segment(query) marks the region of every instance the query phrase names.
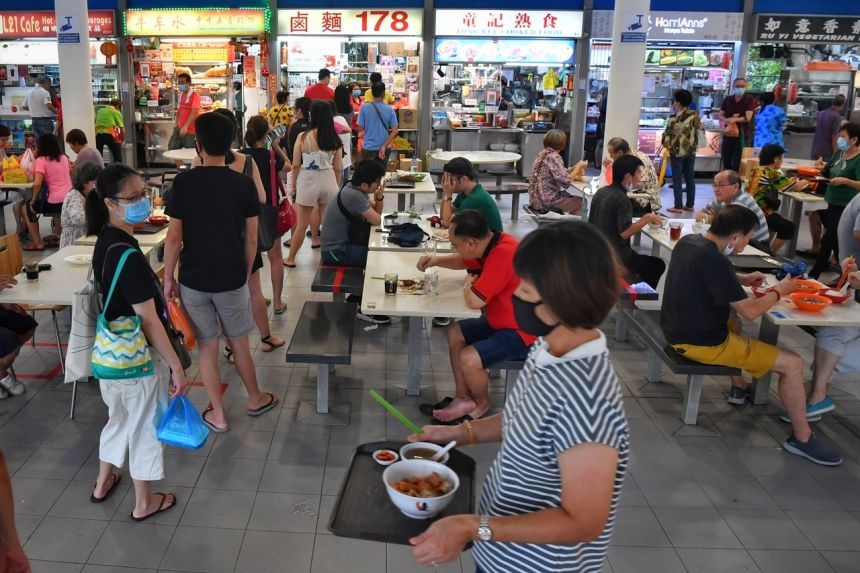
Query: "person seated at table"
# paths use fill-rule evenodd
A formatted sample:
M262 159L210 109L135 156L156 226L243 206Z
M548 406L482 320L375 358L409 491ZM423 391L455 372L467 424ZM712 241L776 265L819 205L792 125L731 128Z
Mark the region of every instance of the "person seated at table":
M99 151L93 147L88 145L88 140L85 133L79 129L72 129L66 133L65 140L69 147L76 155L75 161L74 165L79 165L85 162L93 162L103 167L104 163L103 157Z
M440 216L444 227L450 226L453 216L462 210L471 209L480 211L486 219L491 231L503 231L501 217L496 202L478 181L478 176L471 161L462 157L456 157L443 166L442 185L443 189L440 210Z
M665 270L665 262L658 257L642 255L634 251L630 244L630 237L638 233L649 223L662 224L662 218L655 213L646 213L637 222L633 223L633 208L627 196L627 191L637 185L643 170L643 163L637 156L625 154L616 159L612 166L613 183L598 190L595 195L589 211L589 223L593 224L601 230L615 249L623 265L652 287L656 288Z
M533 163L529 183L529 201L532 208L539 211L559 210L573 214L580 213L582 206L582 197L573 196L567 192L573 181L581 179L587 165L587 161L582 161L569 168L565 168L560 152L566 147L567 137L563 130L553 129L544 136L543 141L544 148L536 157Z
M48 237L43 241L40 233L39 220L39 213L52 218L52 223L56 231L61 230L57 220L60 216L63 202L66 196L73 186L70 178L71 164L67 156L61 152L57 137L51 134L44 134L38 139L32 194L26 207L27 213L27 225L33 241L21 248L25 251L44 251ZM40 202L40 196L43 185L47 185L47 196L44 202ZM54 237L54 247L59 243L59 237Z
M611 247L598 231L584 222L572 221L539 227L524 238L514 258L514 270L522 279L513 299L520 328L543 337L534 345L502 413L454 427L425 425L420 433L407 437L411 441L423 440L443 444L455 439L459 446L494 442L502 444L486 477L477 513L453 515L439 519L410 541L414 559L423 566L458 560L467 543L474 542L472 552L478 571L548 573L560 571L595 572L603 569L616 519L620 492L629 461L629 429L622 404L622 387L611 363L606 338L599 328L617 299L617 289L607 287L619 282L619 269Z
M761 273L737 274L726 256L741 252L753 237L757 223L757 215L741 205L728 205L721 210L704 234L692 234L682 237L673 249L662 299L661 324L666 340L678 352L693 361L742 369L759 379L771 370L779 376L778 393L785 409L791 417L792 432L782 446L787 451L822 465L840 465L843 457L831 450L813 434L807 422L801 357L790 351L734 333L729 324L731 309L747 320L755 320L766 313L785 296L794 291L794 284L788 276L773 287L773 292L759 298L750 298L741 286L760 286L765 276ZM750 391L742 377L733 377L728 401L734 404L743 404Z
M98 178L103 169L103 163L87 161L82 163L76 162L72 176L73 188L65 197L61 211L61 219L62 229L59 246L60 249L74 244L77 240L85 235L87 222L85 211L85 204L86 198L94 189Z
M759 166L752 170L749 176L746 192L752 196L764 214L769 231L775 236L770 243L770 248L773 253L778 252L781 247L795 236L796 229L794 224L780 215L777 211L781 205L780 193L789 189L800 191L808 186L808 182L787 177L781 169L785 150L777 144L767 144L761 148L759 156Z
M661 202L659 180L650 157L639 150L631 148L629 144L624 138L614 137L607 142L606 147L608 157L604 158L603 163L604 167L608 167L614 160L624 155L632 155L639 158L643 165L643 169L638 186L632 190L647 194L649 198L632 198L634 217L645 213L656 212L661 209Z
M752 196L744 191L740 184L740 178L737 172L730 170L724 170L716 174L713 181L714 200L695 216L696 222L710 222L726 205L735 204L745 207L754 213L758 222L754 229L753 236L750 242L753 246L763 251L770 252L769 240L770 233L765 215Z
M12 304L0 304L0 399L5 399L11 395L16 396L23 394L26 390L24 384L17 378L12 370L12 365L19 353L21 346L32 338L38 323L18 305ZM0 275L0 290L12 288L17 284L17 279L11 275Z
M381 184L386 172L385 166L372 160L362 159L356 164L350 182L341 189L334 200L334 204L326 212L321 234L322 253L321 257L324 264L342 266L365 267L368 253L367 237L371 231L370 226L380 226L384 199L384 188ZM369 200L373 195L373 203Z
M453 401L443 400L447 405L431 410L434 418L443 423L455 424L483 417L490 408L488 390L488 368L503 361L524 359L535 336L521 329L515 317L512 296L520 282L513 269L513 258L518 242L514 237L506 233L491 230L484 215L480 211L468 209L456 214L451 221L449 236L455 254L420 257L417 267L421 272L434 267L468 271L463 293L466 306L472 309L484 309L484 317L456 321L447 331L450 359L456 386L456 394ZM422 411L426 412L429 406L423 404Z

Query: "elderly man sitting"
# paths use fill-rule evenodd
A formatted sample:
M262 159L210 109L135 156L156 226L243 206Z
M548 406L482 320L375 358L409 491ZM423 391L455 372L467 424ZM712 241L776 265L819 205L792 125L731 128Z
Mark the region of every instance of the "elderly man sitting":
M648 195L648 198L630 198L635 216L639 216L646 213L660 211L661 204L659 180L650 157L641 151L631 148L629 144L624 138L614 137L607 142L606 147L608 157L604 159L603 164L606 168L615 160L624 155L631 155L639 158L643 165L638 185L634 190Z
M713 185L714 193L714 201L697 214L695 218L697 222L704 221L712 221L722 210L725 206L735 204L745 207L754 213L758 221L753 231L750 243L755 247L770 253L769 240L770 236L766 218L764 213L758 205L755 199L741 188L739 174L731 170L725 170L720 172L715 176Z

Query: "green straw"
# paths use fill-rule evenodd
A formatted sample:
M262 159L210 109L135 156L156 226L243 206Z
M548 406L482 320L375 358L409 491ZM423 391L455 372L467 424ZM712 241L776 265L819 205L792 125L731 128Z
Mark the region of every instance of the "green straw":
M416 425L405 416L396 408L375 391L376 390L370 389L370 395L385 408L405 426L415 433L421 433L423 430Z

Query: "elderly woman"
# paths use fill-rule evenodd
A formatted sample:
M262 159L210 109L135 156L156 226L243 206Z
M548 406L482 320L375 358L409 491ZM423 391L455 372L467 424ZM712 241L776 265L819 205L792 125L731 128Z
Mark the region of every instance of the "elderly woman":
M546 148L538 154L533 164L529 184L529 192L530 206L539 211L556 210L577 214L581 211L582 201L580 197L571 196L566 190L575 179L580 179L588 162L582 161L570 168L565 168L563 161L559 153L565 146L567 142L567 135L562 131L554 128L544 136L543 143Z
M511 301L517 322L524 331L538 336L502 413L454 426L428 425L408 440L424 440L443 444L455 439L460 444L501 441L501 447L485 480L477 514L450 515L431 524L425 532L411 539L415 560L424 566L456 560L468 542L473 542L473 554L478 572L514 572L599 571L604 561L615 521L618 500L628 461L629 432L622 401L621 386L610 360L605 336L598 328L617 299L616 289L606 287L619 284L619 264L611 246L595 226L573 220L544 226L527 235L516 251L513 267L521 281Z
M73 188L64 199L61 211L61 221L62 229L59 246L61 249L74 243L78 239L86 234L86 225L85 202L86 198L95 187L96 181L103 170L103 166L94 162L83 162L75 166L72 177Z

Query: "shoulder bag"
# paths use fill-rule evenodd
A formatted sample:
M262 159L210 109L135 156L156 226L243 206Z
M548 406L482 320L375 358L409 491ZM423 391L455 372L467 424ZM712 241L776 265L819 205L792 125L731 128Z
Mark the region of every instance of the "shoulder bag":
M283 235L295 225L297 219L297 215L295 207L287 198L287 194L283 186L283 182L277 174L276 167L276 162L274 150L270 150L269 156L270 170L270 177L272 193L272 206L278 206L278 218L276 232L279 237Z
M278 216L277 208L267 203L260 203L260 213L258 219L258 231L257 252L265 252L271 249L277 239L276 228L277 230ZM253 160L250 154L247 154L245 167L243 171L246 175L251 176L252 169L251 164ZM273 154L274 150L269 152Z
M370 237L371 225L362 218L353 214L347 210L342 200L342 193L346 185L346 182L341 188L336 197L338 208L348 221L348 242L353 245L367 246Z

